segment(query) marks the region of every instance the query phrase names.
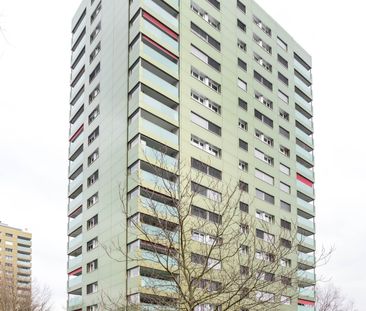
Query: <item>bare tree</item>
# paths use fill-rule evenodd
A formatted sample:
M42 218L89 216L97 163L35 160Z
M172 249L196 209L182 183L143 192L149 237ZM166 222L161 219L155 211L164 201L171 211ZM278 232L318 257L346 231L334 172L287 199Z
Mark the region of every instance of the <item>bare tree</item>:
M259 222L255 214L247 212L255 200L248 195L248 184L242 182L222 181L220 172L212 170L209 174L218 178L208 178L207 173L211 168L202 162L194 160L186 168L181 162L179 168L170 165L163 154L158 152L152 162L147 154L146 161L140 161L130 168L129 185L121 188L122 210L127 220L127 236L107 244L103 245L108 255L115 260L129 263L128 277L131 283L135 277L141 281L146 293L138 297L130 294L128 298L129 310L139 310L139 305L145 303L155 305L157 310L180 310L185 311L218 310L222 311L239 310L277 310L280 305L289 303L298 296L297 283L298 267L294 264L299 242L296 233L296 224L287 222L283 228L270 217L264 217ZM120 297L117 302L105 293L102 297L103 310L125 310L126 297ZM137 186L131 191L131 184Z
M318 286L316 291L317 293L317 299L316 310L319 311L358 311L355 309L353 301L349 300L341 291L340 289L336 287L332 284L328 284L324 286Z

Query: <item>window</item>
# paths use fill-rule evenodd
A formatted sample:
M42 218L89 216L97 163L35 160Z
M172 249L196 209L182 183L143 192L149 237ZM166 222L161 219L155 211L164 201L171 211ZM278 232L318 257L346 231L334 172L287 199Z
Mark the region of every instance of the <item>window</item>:
M272 91L273 90L273 86L271 82L266 79L261 75L258 72L254 71L254 76L255 80L259 81L258 82L266 87Z
M91 23L93 23L93 22L99 14L101 10L102 6L101 2L100 1L96 8L92 14L90 18L91 19Z
M248 123L245 121L241 119L238 120L238 125L240 129L247 131L248 129Z
M8 237L13 237L13 234L9 233L6 233L5 236Z
M280 240L281 247L282 246L286 248L291 249L292 245L291 241L290 241L286 239L282 238Z
M239 97L238 102L239 107L247 111L248 106L247 102L240 98Z
M192 90L191 93L191 98L197 102L198 102L212 111L219 114L221 113L221 106L215 103L206 97Z
M239 190L242 191L247 192L249 191L249 187L248 183L241 181L239 181Z
M260 120L260 121L273 128L273 120L269 118L257 110L255 108L255 117Z
M240 274L243 275L247 275L245 276L249 275L249 267L240 265Z
M96 304L88 306L87 307L87 311L98 311L98 305Z
M192 21L191 24L191 31L197 35L213 47L219 51L220 51L221 47L220 48L220 43L212 37L199 27L195 24Z
M282 258L281 257L280 264L282 267L291 267L291 261L290 259Z
M203 73L192 67L191 70L191 74L192 76L200 81L213 90L218 93L222 92L221 91L221 85L209 78Z
M92 175L88 177L87 181L87 185L90 186L94 184L98 179L99 178L99 174L98 170L96 171L92 174Z
M191 213L192 215L200 218L205 219L209 221L217 224L221 224L222 220L221 215L220 215L216 213L205 210L196 206L191 206Z
M211 258L198 254L192 253L191 255L191 259L192 263L204 265L206 265L206 262L208 267L216 270L220 270L221 268L221 263L219 260Z
M286 175L288 175L289 177L290 173L290 168L285 165L281 163L280 164L280 171Z
M193 135L191 137L191 144L199 148L216 157L220 157L221 155L221 149L216 147L209 143Z
M281 190L286 193L290 193L291 191L291 187L288 185L282 182L280 182L280 190Z
M281 219L281 227L288 230L291 230L291 223L283 219Z
M290 157L290 150L288 148L281 145L280 146L280 150L279 148L280 153L281 153L286 156L289 157Z
M89 82L90 84L99 73L100 71L100 63L98 63L89 76Z
M256 237L265 241L266 242L270 243L274 243L275 237L274 235L267 232L265 232L259 229L256 229Z
M273 254L263 251L256 251L256 258L260 260L264 260L270 262L274 262L275 260L275 256Z
M240 88L244 91L246 92L247 90L247 83L241 79L239 77L238 79L238 84L239 88Z
M248 169L248 163L244 161L240 160L239 161L239 169L243 171L246 171L247 173Z
M191 188L192 192L199 194L206 197L207 198L217 202L221 202L221 193L215 191L211 189L201 185L194 182L191 182Z
M256 129L255 130L255 136L263 142L268 145L272 147L274 142L274 140L270 137L266 135L262 132Z
M290 204L283 201L280 201L280 207L283 211L284 210L288 212L291 212L291 206Z
M264 60L261 56L255 53L254 52L254 56L253 56L255 61L261 66L267 70L267 71L272 72L272 65L268 62Z
M86 9L85 9L76 23L72 31L73 35L75 33L80 25L84 19L86 15Z
M277 37L277 45L285 51L289 50L288 49L288 46L287 45L281 38Z
M273 101L272 101L260 93L256 91L255 92L255 98L261 103L265 106L269 108L269 109L273 109Z
M101 30L101 22L99 22L95 29L93 31L90 36L90 43L92 43L95 39Z
M267 163L268 164L273 166L274 162L274 159L273 158L257 149L255 149L255 156L256 158L261 160Z
M98 260L96 259L91 262L87 263L87 273L93 272L94 271L98 269Z
M99 127L97 127L88 137L88 144L90 145L99 135Z
M274 221L275 217L272 215L262 211L258 210L256 212L256 217L257 219L265 221L269 223L274 223Z
M257 301L270 302L274 302L275 300L275 295L272 293L265 292L261 291L256 291L256 299Z
M219 10L220 10L220 2L217 0L206 0L216 8Z
M255 176L259 179L271 185L275 184L274 183L274 178L271 176L257 169L255 169Z
M284 128L280 126L279 129L279 133L283 136L288 139L290 138L290 132L285 129Z
M96 193L90 197L87 201L87 207L89 208L98 202L98 192Z
M93 100L97 97L100 92L100 85L98 84L90 94L89 97L89 104L93 102Z
M209 65L215 69L219 71L221 71L221 65L216 61L212 58L193 45L191 45L191 53L205 63Z
M89 60L90 63L94 62L93 61L99 53L101 50L101 42L99 42L94 49L90 55Z
M191 4L191 8L194 12L208 23L214 28L218 30L220 30L220 22L213 17L204 10L202 8L192 1Z
M197 114L191 111L191 121L197 125L204 128L209 131L221 136L221 127L220 127L209 121L203 118Z
M291 297L287 296L285 296L281 295L280 300L281 303L286 305L290 305L291 303Z
M289 103L289 99L288 95L287 95L280 90L278 90L278 96L281 100L287 104Z
M237 43L238 48L245 52L246 52L247 48L247 47L246 43L239 39L238 38Z
M98 215L96 215L94 216L87 221L87 230L89 230L95 227L98 223Z
M206 174L219 179L221 180L222 176L222 172L221 171L210 166L196 159L192 158L191 159L191 167L192 167Z
M241 10L245 15L246 13L246 7L241 1L237 0L237 6L239 10Z
M247 71L247 63L242 60L239 58L238 59L238 66L245 71Z
M287 77L285 77L282 73L278 72L278 79L286 85L288 86L289 82Z
M288 113L285 111L281 109L279 109L279 113L280 117L286 120L287 121L289 121L289 113Z
M274 196L273 196L258 189L256 189L256 198L257 198L271 204L274 204L275 202Z
M277 58L279 63L285 67L288 68L288 61L279 54L278 53Z
M248 151L248 143L240 139L239 140L239 148L244 149L242 150Z
M99 106L97 106L90 114L88 117L89 126L96 118L97 118L100 112L99 110Z
M96 237L91 240L87 242L87 251L90 251L94 249L98 246L98 238Z
M96 149L88 158L88 166L89 166L97 160L99 156L99 149Z
M260 37L255 34L253 34L253 39L256 43L258 45L265 51L270 54L272 54L272 47L263 41Z
M220 240L221 238L210 236L212 235L206 234L196 230L192 230L192 234L191 236L192 240L209 245L219 244L223 241Z
M275 274L267 272L257 272L256 274L257 280L267 281L270 282L274 282L275 280Z
M245 245L241 245L240 248L240 253L243 255L248 255L249 253L249 246Z
M247 213L249 213L249 205L246 203L240 201L239 206L240 211Z
M265 33L269 36L270 36L270 38L272 33L270 28L261 21L258 17L254 16L253 17L253 22Z
M88 284L86 288L87 294L89 294L96 293L98 290L98 282L93 282L95 283Z
M243 22L238 19L237 20L237 25L239 29L245 32L246 32L246 26Z

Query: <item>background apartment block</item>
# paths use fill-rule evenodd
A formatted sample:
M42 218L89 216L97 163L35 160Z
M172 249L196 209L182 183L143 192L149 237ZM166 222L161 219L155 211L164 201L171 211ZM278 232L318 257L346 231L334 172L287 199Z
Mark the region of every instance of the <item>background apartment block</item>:
M31 282L31 241L32 237L31 233L12 227L0 222L0 279L5 278L9 281L14 281L14 285L20 290L30 290Z
M121 211L120 186L126 184L125 195L135 207L135 214L146 226L155 227L151 217L143 217L141 210L133 198L151 197L156 177L146 163L146 154L152 161L162 152L171 165L175 165L178 160L190 164L196 159L218 170L223 183L233 180L244 181L249 196L256 198L245 212L257 217L258 222L276 218L285 228L289 222L297 232L300 243L297 256L291 259L293 264L298 265L299 298L283 306L283 310L314 310L315 256L313 123L311 57L295 40L252 0L134 0L83 0L72 22L70 118L68 236L68 310L97 310L102 290L113 296L129 297L149 307L148 289L144 287L146 279L150 277L148 269L140 269L134 280L127 271L136 267L131 263L116 262L107 256L101 245L119 237L125 240L125 247L134 245L143 250L143 242L131 240L126 231L128 219ZM141 182L136 184L131 177L134 173L141 177Z

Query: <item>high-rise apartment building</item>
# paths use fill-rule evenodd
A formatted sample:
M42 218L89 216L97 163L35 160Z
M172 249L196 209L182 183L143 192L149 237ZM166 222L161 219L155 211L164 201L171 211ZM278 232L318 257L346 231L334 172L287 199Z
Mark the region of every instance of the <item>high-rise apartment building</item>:
M30 290L31 282L31 241L32 237L31 233L12 227L0 222L0 282L5 282L4 277L9 282L14 282L14 286L19 290Z
M164 207L157 192L156 176L178 182L178 178L167 169L153 168L145 163L163 155L170 165L185 163L186 170L194 170L197 159L207 170L208 178L220 179L223 183L234 180L243 181L243 188L253 200L245 211L259 222L264 221L274 222L273 226L288 228L299 238L298 251L291 257L292 265L298 266L298 296L282 306L283 310L314 310L315 256L313 123L311 57L295 40L252 0L83 0L72 21L72 36L70 118L68 236L68 310L98 311L102 292L139 302L149 310L154 305L148 298L149 292L144 286L149 275L149 268L131 271L135 267L144 265L143 261L132 262L112 260L102 246L118 238L126 252L131 245L143 249L143 243L127 231L129 218L133 217L153 229L159 223L136 203L135 198L152 198ZM203 195L212 200L220 195L205 184L199 185ZM122 211L120 196L127 197L127 216ZM139 181L130 177L134 174L139 176Z

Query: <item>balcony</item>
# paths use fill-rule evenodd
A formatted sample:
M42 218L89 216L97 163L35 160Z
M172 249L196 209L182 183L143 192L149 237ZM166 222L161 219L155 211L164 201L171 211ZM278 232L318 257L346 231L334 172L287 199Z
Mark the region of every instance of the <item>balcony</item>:
M311 82L312 78L312 75L310 70L308 70L303 66L295 59L294 62L294 68L306 78Z
M70 124L70 128L69 132L71 136L73 132L74 133L83 125L84 121L84 116L82 113L78 118L73 124L71 122Z
M162 93L167 93L172 97L176 99L178 98L178 87L171 84L150 71L144 68L141 68L141 78L149 85L154 89Z
M18 244L17 249L17 250L22 252L31 253L31 247L27 247L19 246Z
M297 273L298 278L305 281L305 282L314 284L316 280L315 273L313 272L311 272L303 270L298 270Z
M175 217L177 216L177 212L176 208L162 203L156 201L152 199L141 196L140 199L140 203L143 208L149 209L153 211L153 213L157 213L165 216L163 219L166 219L166 217Z
M71 143L70 142L69 153L71 155L80 147L84 140L84 133L81 133L75 141Z
M313 171L310 169L297 162L296 165L297 171L303 176L313 181L314 181L315 176L314 175L314 171Z
M69 187L69 193L73 193L80 185L82 185L84 177L83 173L80 173L74 180L70 180Z
M163 167L167 169L171 168L172 169L177 168L178 163L177 159L176 159L154 149L150 147L146 146L145 147L141 147L142 155L142 159L147 159L149 163L153 163L155 162L159 164L163 169Z
M70 119L71 119L72 115L73 117L75 113L80 109L84 102L84 98L85 94L84 96L85 93L84 92L72 106L71 104Z
M146 134L151 135L153 136L151 137L156 137L158 141L167 142L171 145L178 146L178 135L175 134L145 119L141 119L141 129L145 131Z
M300 311L315 311L315 306L301 306L299 304L297 310Z
M140 305L139 303L140 309L142 311L157 311L161 310L166 311L177 311L177 309L173 307L163 306L154 304L150 304L142 303Z
M77 58L81 51L85 46L86 42L86 36L87 38L86 34L79 43L75 50L72 53L71 60L71 64L74 63L74 62Z
M297 180L296 183L297 189L301 192L302 192L307 195L311 197L312 198L314 198L315 193L313 188L307 185L302 182Z
M18 268L17 271L18 275L19 273L22 274L26 274L30 275L31 273L31 269Z
M74 98L75 95L79 92L81 88L85 83L85 72L79 79L76 84L72 87L71 92L70 98Z
M83 239L83 235L81 234L78 235L78 236L72 239L71 238L69 242L68 243L68 249L70 250L81 244Z
M142 170L140 172L140 176L141 182L145 182L149 183L153 185L152 188L154 189L161 188L162 191L177 191L177 187L178 187L177 183L163 178L156 175L152 173Z
M301 262L302 262L310 266L314 266L315 264L315 257L314 253L305 253L299 252L298 255L298 261Z
M311 147L313 147L314 143L313 141L313 137L312 136L307 134L298 128L297 127L295 131L297 138L298 138L306 144Z
M29 261L18 260L17 262L18 266L27 267L31 267L31 262Z
M311 131L313 131L313 123L312 119L310 119L306 118L303 114L298 111L295 111L295 117L300 123L306 127Z
M302 80L295 76L294 79L295 83L307 96L312 97L312 90L311 85L309 86L305 84Z
M80 167L83 163L84 158L82 152L74 161L70 161L69 166L69 174L73 173L76 169Z
M314 164L314 157L312 153L310 152L309 152L298 145L296 145L296 154L300 156L302 158L308 162L312 164Z
M80 215L73 219L71 218L68 224L68 230L69 232L74 230L75 229L79 226L80 226L80 225L82 221L82 214L80 214Z
M311 115L313 114L313 109L311 101L310 103L309 103L302 98L302 97L295 93L294 99L295 97L295 102Z
M29 240L27 239L23 239L20 237L19 236L17 240L18 244L28 245L27 246L31 247L32 242L31 242L30 238Z
M307 212L311 214L314 214L315 210L315 209L314 205L311 204L299 198L297 198L297 203L300 207L300 209L305 210L303 211Z
M168 265L171 266L177 266L177 262L175 259L162 254L159 254L157 253L144 250L141 250L141 258L144 260L166 266Z
M68 281L68 287L69 289L73 287L80 286L82 282L82 275L79 275L79 276L72 278L71 277Z
M297 239L301 246L302 245L309 245L313 250L315 247L315 242L314 238L306 236L301 234L297 234Z
M82 261L82 255L78 255L80 256L74 257L73 258L68 260L68 269L71 270L74 268L76 268L81 265Z
M82 205L83 198L82 194L83 193L79 194L76 198L69 201L69 212L74 210L76 208L80 206L81 205Z
M298 221L298 226L299 226L309 231L315 232L315 223L312 221L308 219L304 218L300 216L299 215L297 219Z
M144 234L148 234L155 237L159 240L167 240L168 236L173 242L178 243L179 238L179 234L177 232L173 232L161 229L161 228L146 224L141 224L141 231L142 229Z
M69 298L68 302L68 306L71 308L76 308L74 307L81 306L82 304L82 296L79 296L75 297Z
M17 256L18 260L32 261L31 260L31 255L29 254L24 254L18 253Z
M299 288L299 296L303 296L313 299L315 299L315 293L314 289L310 288Z
M141 279L141 286L147 288L151 288L155 290L170 292L176 292L177 290L174 281L165 280L142 276Z

